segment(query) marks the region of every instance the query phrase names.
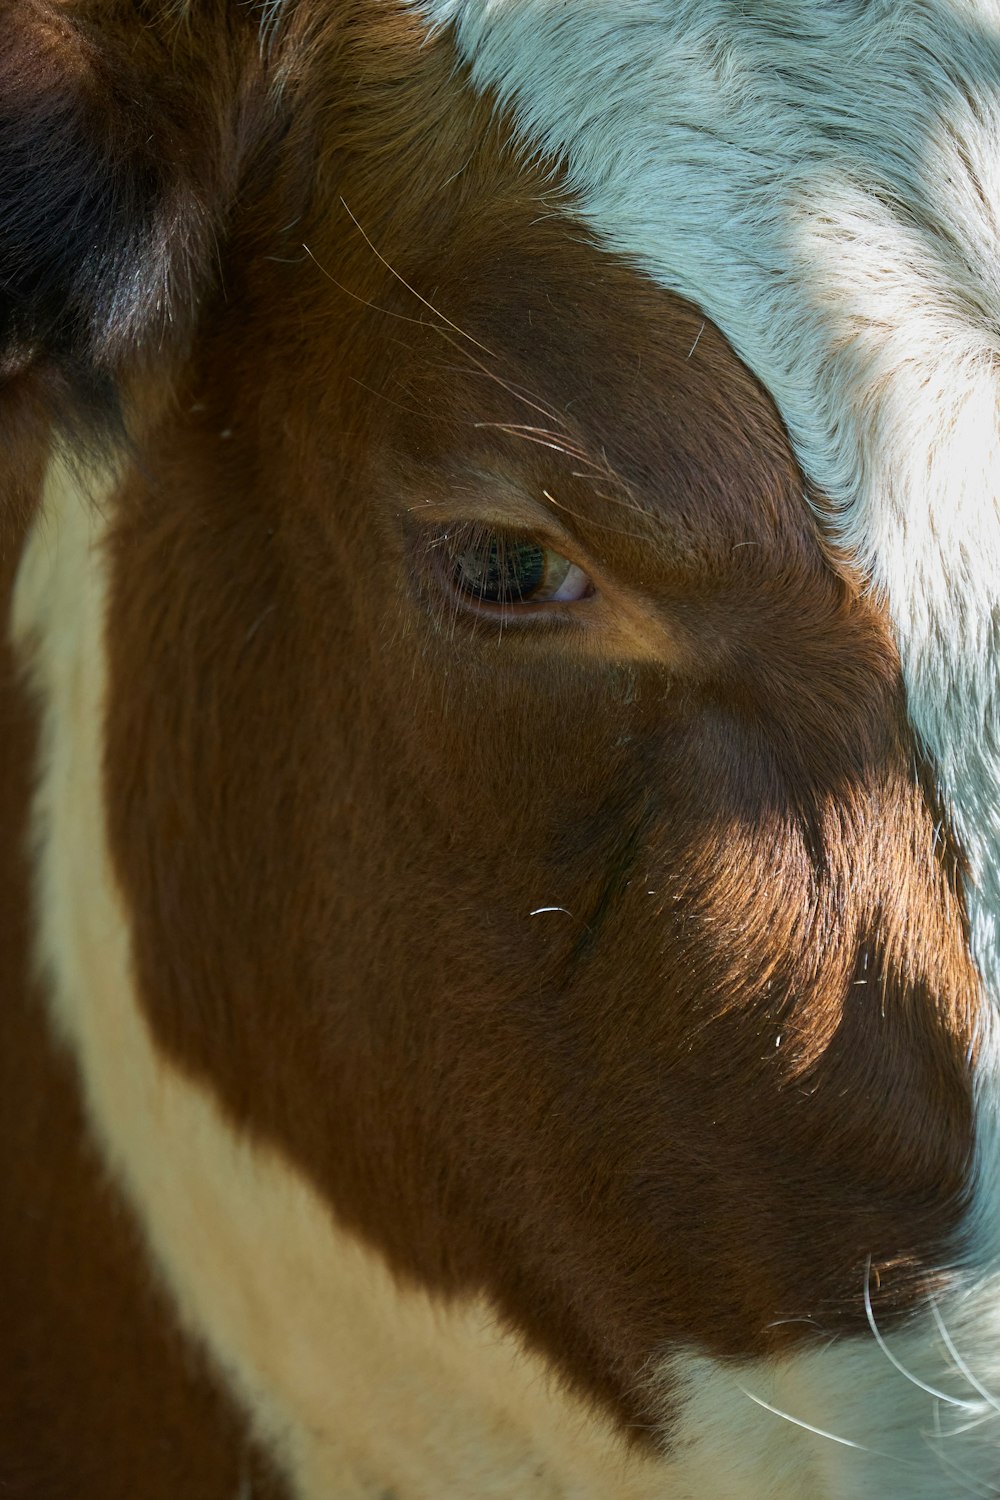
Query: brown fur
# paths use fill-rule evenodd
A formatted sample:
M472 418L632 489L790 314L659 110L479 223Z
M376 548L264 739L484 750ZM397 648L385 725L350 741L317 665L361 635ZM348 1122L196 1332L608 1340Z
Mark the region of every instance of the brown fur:
M545 164L528 165L507 146L510 130L456 73L447 40L427 46L417 22L375 3L327 7L302 1L258 65L283 83L274 117L250 138L232 120L262 85L242 51L225 76L251 79L231 96L204 71L183 158L197 161L204 134L229 142L211 208L226 228L218 289L197 306L197 337L171 352L172 401L150 392L146 351L123 379L136 453L116 503L107 758L108 830L133 922L141 993L160 1045L216 1093L236 1121L286 1149L352 1227L405 1277L445 1293L481 1293L571 1380L632 1424L647 1421L642 1380L649 1359L674 1342L720 1354L768 1353L829 1332L862 1331L864 1264L872 1257L880 1322L913 1306L952 1255L971 1153L970 1051L976 1005L952 851L922 785L886 618L822 540L776 412L714 328L587 240ZM143 1500L180 1484L149 1457L151 1407L165 1388L205 1496L228 1494L240 1438L201 1374L164 1349L166 1314L145 1300L131 1234L83 1147L66 1063L49 1056L34 1011L6 1090L20 1203L45 1183L58 1238L40 1255L33 1221L15 1213L8 1238L19 1275L36 1264L40 1328L65 1327L63 1359L43 1362L53 1339L34 1334L16 1422L34 1453L40 1427L66 1422L62 1454L102 1452L94 1427L152 1473ZM433 567L433 537L486 505L512 515L593 574L599 593L583 622L483 624L443 600ZM188 49L244 45L219 18L181 30ZM136 12L122 5L108 36L128 41ZM25 1099L53 1098L46 1134ZM123 1378L135 1407L101 1406ZM10 771L15 804L24 800L24 756ZM64 1263L80 1290L65 1313Z
M157 1290L126 1208L88 1139L72 1058L50 1036L42 997L28 980L31 915L28 889L26 820L34 754L34 723L7 644L0 651L0 824L4 837L0 884L3 938L0 944L0 1326L0 1493L12 1500L136 1500L176 1500L176 1496L253 1496L255 1500L279 1500L283 1490L246 1435L244 1420L176 1328L171 1310ZM4 615L23 528L31 515L29 495L41 478L21 446L16 472L4 471L3 575L0 584Z

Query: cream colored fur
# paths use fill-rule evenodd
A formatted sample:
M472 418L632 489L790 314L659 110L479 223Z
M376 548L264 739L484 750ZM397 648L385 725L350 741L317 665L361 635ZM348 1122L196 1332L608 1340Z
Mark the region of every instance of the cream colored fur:
M45 505L22 565L15 602L15 632L44 705L42 764L35 811L38 879L38 951L50 994L53 1022L78 1059L93 1133L142 1225L156 1269L172 1293L184 1325L204 1343L307 1500L353 1500L392 1493L399 1500L537 1500L557 1496L649 1500L663 1493L658 1463L627 1457L604 1423L560 1390L540 1359L525 1355L482 1306L443 1307L396 1285L376 1255L338 1227L328 1207L280 1152L256 1146L232 1127L209 1092L190 1081L157 1051L132 985L127 906L110 867L103 825L101 776L105 585L99 514L110 506L108 477L89 498L61 463L51 469Z
M36 807L38 951L55 1026L78 1060L93 1135L146 1233L151 1269L169 1289L186 1329L205 1346L263 1438L281 1459L301 1500L594 1500L873 1500L1000 1493L982 1486L995 1471L997 1411L957 1370L926 1314L891 1345L905 1367L950 1395L951 1406L906 1381L872 1338L814 1350L778 1363L723 1363L680 1351L650 1373L666 1411L663 1460L627 1454L602 1418L562 1391L541 1359L527 1355L482 1306L445 1307L395 1284L377 1255L339 1228L328 1206L278 1151L257 1146L233 1128L209 1092L190 1081L157 1051L132 981L127 906L110 867L104 832L101 777L105 594L101 516L113 509L113 480L108 476L84 486L58 461L18 578L13 629L43 705L43 739ZM961 1349L980 1340L998 1294L992 1286L943 1310Z

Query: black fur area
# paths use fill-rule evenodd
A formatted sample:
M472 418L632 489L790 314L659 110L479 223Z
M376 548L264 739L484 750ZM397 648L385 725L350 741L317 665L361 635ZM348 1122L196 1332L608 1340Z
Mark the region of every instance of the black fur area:
M215 208L211 200L210 144L199 137L199 119L192 115L182 61L156 55L148 29L86 23L46 0L0 0L0 379L40 360L87 403L104 404L124 363L185 333L210 256ZM124 13L110 0L105 15Z

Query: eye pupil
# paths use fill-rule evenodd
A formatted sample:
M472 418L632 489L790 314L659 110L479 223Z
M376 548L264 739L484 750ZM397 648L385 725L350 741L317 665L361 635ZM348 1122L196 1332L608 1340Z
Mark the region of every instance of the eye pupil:
M457 586L477 600L489 603L519 603L530 599L546 579L546 550L533 540L501 536L497 533L490 533L461 550L455 557L453 575Z

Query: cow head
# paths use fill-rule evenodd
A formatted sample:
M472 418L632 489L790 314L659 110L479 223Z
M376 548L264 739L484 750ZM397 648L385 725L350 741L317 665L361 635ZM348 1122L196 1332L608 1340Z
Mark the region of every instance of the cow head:
M997 896L995 233L990 186L1000 159L1000 37L980 7L704 3L287 3L273 7L31 4L4 18L2 311L16 468L63 433L57 490L99 488L97 533L74 559L102 576L89 642L101 659L89 734L136 1038L211 1111L218 1136L268 1158L410 1295L477 1307L633 1444L656 1446L667 1493L791 1495L821 1471L827 1495L951 1493L929 1428L936 1402L979 1423L956 1462L979 1485L997 1482L989 1420L996 1322L960 1372L969 1286L991 1265L994 1204L992 1014ZM110 1104L114 1030L86 1020L94 973L60 912L86 898L64 855L77 803L51 770L72 717L53 664L60 608L35 580L21 608L51 726L41 802L40 940L103 1139L182 1309L224 1365L232 1353L186 1278L186 1236L157 1215L174 1116L135 1154L127 1108ZM819 1457L788 1457L797 1436L760 1402L815 1430ZM241 1348L242 1392L267 1405L265 1366ZM827 1474L829 1433L853 1449ZM237 1240L237 1281L256 1250Z

